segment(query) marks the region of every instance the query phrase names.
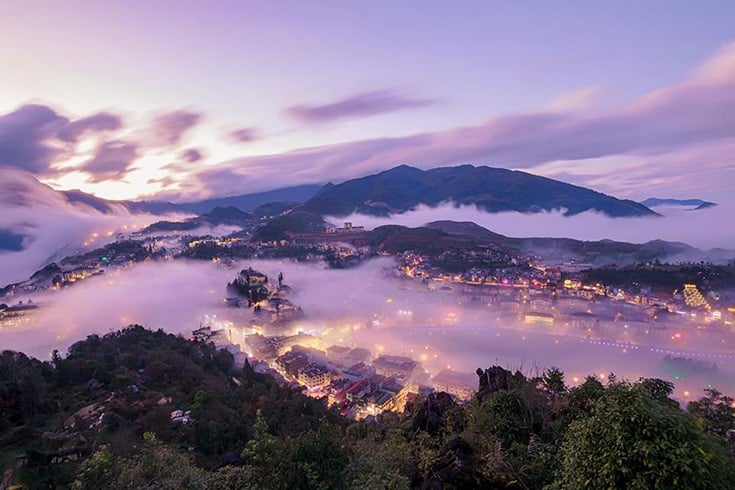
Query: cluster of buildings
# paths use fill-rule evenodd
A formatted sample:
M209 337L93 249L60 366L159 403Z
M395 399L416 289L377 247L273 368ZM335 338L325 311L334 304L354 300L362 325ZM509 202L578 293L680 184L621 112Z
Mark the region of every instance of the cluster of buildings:
M407 277L421 279L433 289L441 288L447 283L478 285L496 285L528 287L532 282L539 286L547 283L552 271L543 269L535 268L528 258L506 250L487 246L481 246L469 251L451 250L431 257L411 251L404 252L399 257L399 271ZM456 269L464 272L449 273L446 269Z
M33 303L31 299L26 302L21 301L13 305L8 305L4 303L0 304L0 327L9 326L17 326L26 322L35 314L39 311L39 306Z
M337 407L343 415L353 419L360 419L370 416L374 416L384 411L403 411L408 400L419 392L419 374L425 374L418 363L408 358L396 356L380 356L369 363L370 353L366 349L340 346L331 346L325 351L297 346L272 361L273 368L287 381L294 383L304 388L307 394L324 400L328 405Z
M485 304L497 311L499 316L527 325L567 327L591 332L597 327L608 325L636 324L646 331L667 327L726 329L735 323L735 307L713 307L714 300L701 292L695 284L685 284L679 291L662 291L644 287L612 288L600 283L586 283L580 270L591 267L590 264L566 264L560 267L549 267L499 250L497 260L509 262L510 266L485 268L473 267L462 273L450 273L435 264L438 258L407 251L400 256L399 273L406 277L420 279L430 290L458 294L477 304ZM458 252L469 261L483 251Z
M361 419L379 414L384 411L403 411L407 403L420 394L425 395L435 390L445 391L461 402L470 400L477 386L476 375L463 375L447 369L432 379L420 363L408 357L384 354L374 358L368 349L333 344L324 350L320 349L322 339L302 332L291 335L278 335L266 336L259 333L241 335L235 326L226 331L202 327L193 332L191 339L215 343L219 348L228 350L234 355L236 364L243 365L245 358L256 371L269 373L282 384L287 384L304 391L309 396L320 399L330 406L336 407L342 415L354 419Z
M364 226L354 226L352 222L344 222L343 227L328 226L324 231L328 234L346 234L363 233L366 231Z
M435 389L448 392L459 401L467 401L472 397L477 383L474 375L463 375L447 370L432 380L419 362L407 357L383 354L373 359L371 352L364 348L333 345L324 350L318 348L321 338L301 333L289 336L284 335L267 337L259 334L245 336L245 346L250 352L250 362L255 366L260 362L267 366L267 371L284 383L299 387L308 395L322 400L330 406L336 406L342 415L354 419L360 419L378 414L384 411L403 411L407 402L419 394L426 395Z

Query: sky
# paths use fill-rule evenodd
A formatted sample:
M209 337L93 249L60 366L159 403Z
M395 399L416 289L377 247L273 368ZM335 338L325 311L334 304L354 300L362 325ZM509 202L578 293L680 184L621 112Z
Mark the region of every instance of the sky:
M22 168L56 189L80 189L108 199L164 198L178 201L253 192L306 183L338 182L406 163L423 168L468 163L518 169L574 183L624 198L673 197L735 202L735 3L728 1L572 2L532 2L250 1L186 1L28 0L0 3L0 166Z

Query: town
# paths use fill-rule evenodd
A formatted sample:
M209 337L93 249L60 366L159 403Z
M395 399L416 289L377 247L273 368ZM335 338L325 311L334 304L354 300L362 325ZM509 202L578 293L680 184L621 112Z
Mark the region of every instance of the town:
M566 338L579 338L591 343L632 351L643 347L666 356L665 365L697 368L696 359L705 359L707 370L717 361L734 360L732 326L735 308L721 309L721 297L713 295L704 296L695 284L685 284L680 291L664 294L638 290L633 294L628 290L583 282L579 273L560 267L533 266L520 270L494 269L491 276L487 270L473 269L463 274L451 274L427 265L431 258L413 253L403 253L393 268L383 272L392 280L403 282L422 294L444 296L497 316L508 328L530 333L540 331ZM249 363L256 371L271 374L282 386L289 386L338 409L342 415L357 420L375 416L385 411L402 411L413 398L440 391L448 393L460 404L472 398L476 384L476 375L431 362L440 355L429 351L396 353L396 349L380 345L357 345L345 342L350 333L361 330L400 327L401 322L413 321L414 311L397 307L394 318L355 319L356 323L318 329L304 328L309 314L288 299L291 289L280 272L276 279L249 267L241 271L226 289L232 295L222 301L231 308L246 308L253 312L250 320L230 321L208 316L192 335L193 340L213 343L231 353L238 364ZM460 319L450 311L434 321L421 321L427 331L450 330ZM711 340L716 349L699 351L690 347L689 337Z
M671 359L719 361L735 359L735 299L728 290L717 291L717 276L731 272L732 266L646 263L633 266L596 266L574 260L554 261L503 246L453 247L426 250L421 241L418 250L375 245L364 228L346 222L343 227L330 226L319 232L280 240L256 241L248 231L221 237L150 233L114 234L106 245L71 256L37 271L28 281L3 288L4 303L0 307L0 328L18 328L44 309L44 303L32 303L35 295L58 292L109 273L123 273L141 263L195 260L208 262L236 276L224 286L220 304L226 310L204 318L191 337L197 341L211 342L233 354L238 365L248 362L257 371L268 373L284 386L291 386L338 409L346 418L363 419L387 411L402 411L413 398L435 391L447 392L459 403L470 400L476 386L476 374L441 363L442 351L375 344L357 345L354 332L398 328L409 325L427 332L450 332L464 322L459 308L471 307L489 321L521 333L539 333L632 351L644 348ZM292 290L281 272L271 277L250 267L235 274L238 265L270 259L323 265L333 269L357 267L381 256L391 262L382 272L384 278L433 302L444 301L450 306L438 316L429 317L397 303L391 315L349 318L317 328L309 327L310 314L292 301ZM671 284L658 279L674 274L694 281ZM635 279L647 274L650 280L643 282ZM694 348L694 340L708 348ZM624 279L604 281L617 275Z

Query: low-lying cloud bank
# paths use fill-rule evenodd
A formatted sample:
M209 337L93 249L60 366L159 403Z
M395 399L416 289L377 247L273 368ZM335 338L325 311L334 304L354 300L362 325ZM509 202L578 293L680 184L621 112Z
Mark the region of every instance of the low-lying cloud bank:
M735 203L727 203L707 209L694 210L671 208L656 208L663 217L612 218L598 212L586 212L570 217L564 216L562 211L527 214L514 212L500 213L488 213L471 206L455 206L449 203L438 207L419 206L416 210L386 218L356 214L345 217L327 217L328 222L352 221L354 225L363 225L370 229L387 224L397 224L414 227L438 220L472 221L494 232L513 237L564 237L585 240L599 240L608 239L636 243L641 243L658 239L681 242L706 250L714 248L735 249L735 228L730 223L735 212Z
M144 214L131 214L121 206L113 213L103 214L89 206L69 203L61 194L40 183L31 174L10 168L0 168L0 227L7 235L22 236L21 250L0 250L0 287L27 279L30 274L52 261L60 260L68 255L94 248L114 239L113 234L118 231L131 232L159 220L163 217Z

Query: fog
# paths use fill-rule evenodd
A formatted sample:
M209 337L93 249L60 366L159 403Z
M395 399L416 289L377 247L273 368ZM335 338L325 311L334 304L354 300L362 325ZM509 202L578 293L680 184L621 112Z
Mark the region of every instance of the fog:
M583 240L597 240L608 239L636 243L642 243L657 239L682 242L704 250L715 248L735 249L735 227L730 225L735 211L735 202L699 210L691 210L684 208L655 208L663 217L612 218L601 213L590 211L567 217L560 211L525 214L516 212L490 213L479 210L474 206L458 206L448 203L437 207L419 206L416 210L390 216L386 218L356 214L341 218L331 217L326 220L334 222L351 221L355 225L362 225L370 229L387 224L397 224L414 227L438 220L472 221L494 232L513 237L565 237Z
M376 355L383 353L407 355L421 362L431 375L447 367L465 372L496 364L534 374L555 365L565 371L571 385L588 374L606 375L611 372L634 380L643 375L675 380L660 366L667 349L677 354L728 356L726 360L716 357L706 357L719 362L719 375L677 380L677 394L681 399L699 394L708 383L725 392L735 392L732 339L691 331L680 341L672 341L669 334L644 336L638 332L606 331L604 339L580 337L563 325L551 327L522 325L511 315L447 292L429 291L418 282L386 276L384 271L394 265L390 259L377 259L350 270L330 270L319 264L298 264L288 261L247 261L230 268L208 262L173 261L139 264L128 270L109 272L62 290L32 297L43 309L25 325L0 327L0 348L19 350L46 360L54 348L64 353L70 344L92 333L102 334L135 323L188 336L206 314L232 321L236 327L248 325L253 316L248 308L237 309L224 307L225 285L244 267L251 266L273 278L283 271L285 283L293 288L289 298L304 309L306 318L286 327L267 327L267 334L292 333L297 330L322 336L321 349L334 344L365 347ZM16 296L13 300L26 300L31 297Z
M131 214L122 206L113 206L114 212L106 214L100 212L89 206L79 203L73 204L67 201L62 194L39 182L30 174L12 169L0 168L0 229L23 236L21 251L0 251L0 287L28 279L29 275L51 262L60 260L66 256L93 249L113 240L115 232L131 233L161 219L177 219L177 216L165 217L146 214Z

